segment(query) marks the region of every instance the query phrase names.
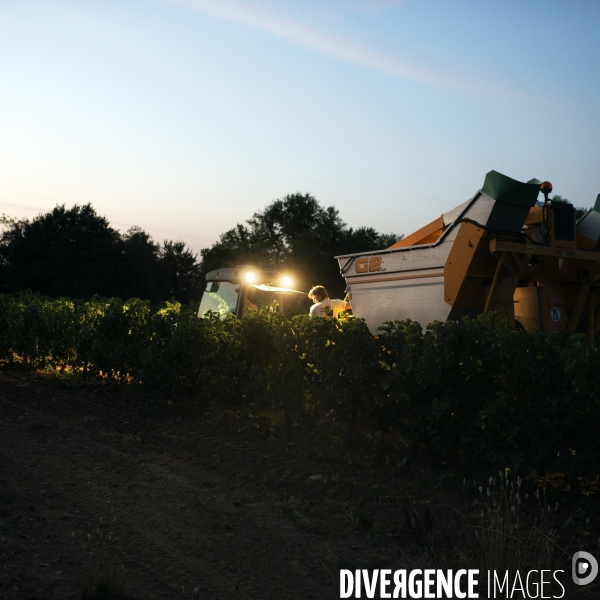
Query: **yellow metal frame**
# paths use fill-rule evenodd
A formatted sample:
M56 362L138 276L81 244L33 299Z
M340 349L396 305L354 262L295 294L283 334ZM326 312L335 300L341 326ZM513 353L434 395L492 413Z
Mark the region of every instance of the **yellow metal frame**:
M512 274L512 285L507 300L507 310L510 302L514 301L514 295L519 279L524 273L528 262L522 262L522 257L530 259L532 255L551 257L561 259L591 262L595 263L590 270L590 278L582 282L571 316L567 323L567 330L571 333L575 332L587 301L587 312L588 316L587 335L589 343L593 346L595 333L600 323L596 321L597 302L594 285L600 283L600 255L596 251L563 249L550 246L542 246L525 243L512 242L493 238L490 242L490 251L498 260L491 286L487 295L483 313L488 313L492 305L503 267L507 268Z

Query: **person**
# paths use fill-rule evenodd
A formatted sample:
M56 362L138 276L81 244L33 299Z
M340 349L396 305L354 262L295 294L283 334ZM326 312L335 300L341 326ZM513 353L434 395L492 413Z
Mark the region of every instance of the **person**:
M314 317L318 316L323 317L327 317L326 307L330 308L333 314L334 318L338 317L340 313L351 308L350 304L344 300L334 299L330 299L327 290L322 286L316 285L308 292L308 297L313 300L314 304L310 309L310 316Z

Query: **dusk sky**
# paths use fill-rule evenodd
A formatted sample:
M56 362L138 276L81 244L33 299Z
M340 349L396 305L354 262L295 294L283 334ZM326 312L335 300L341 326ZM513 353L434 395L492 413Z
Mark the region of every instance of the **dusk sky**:
M494 169L523 182L535 177L553 182L554 191L580 206L592 206L600 189L600 1L284 0L0 0L0 214L30 218L59 204L90 203L120 231L139 224L157 240L182 239L196 252L277 198L294 192L311 193L325 206L334 205L347 225L408 234L472 196L481 186L487 171Z

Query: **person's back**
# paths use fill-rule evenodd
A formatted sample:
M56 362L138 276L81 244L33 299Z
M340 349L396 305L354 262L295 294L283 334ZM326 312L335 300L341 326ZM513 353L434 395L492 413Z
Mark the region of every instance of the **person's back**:
M329 299L327 291L323 286L315 286L310 291L308 295L315 303L310 309L310 317L325 317L329 316L328 314L327 308L331 309L334 318L337 318L341 312L350 308L350 306L346 301L337 299Z
M341 300L335 299L331 299L327 298L313 305L310 309L310 316L318 316L325 317L329 316L326 311L326 307L329 307L331 309L334 319L338 317L340 313L346 310L347 303Z

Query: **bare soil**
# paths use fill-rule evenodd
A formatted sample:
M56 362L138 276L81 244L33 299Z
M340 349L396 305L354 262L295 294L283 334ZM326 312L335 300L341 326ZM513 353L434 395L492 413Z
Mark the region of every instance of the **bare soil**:
M68 389L53 381L5 369L0 374L0 599L100 598L145 599L198 598L330 599L339 597L339 568L423 568L434 534L439 548L455 552L456 533L463 522L462 476L445 465L407 468L396 456L377 451L374 445L357 448L353 453L333 452L330 440L324 445L316 433L286 443L271 418L246 419L224 409L191 416L180 410L157 414L131 393L91 387ZM92 595L100 583L113 595ZM438 553L433 563L448 560Z
M210 416L140 416L140 403L123 393L89 389L68 389L13 373L4 373L0 380L0 598L79 598L94 580L120 589L124 598L336 598L340 563L367 565L391 562L390 548L361 524L360 503L372 503L378 495L372 475L360 482L349 481L362 474L341 475L339 463L301 456L289 445L249 426L249 421L233 416L215 423Z

